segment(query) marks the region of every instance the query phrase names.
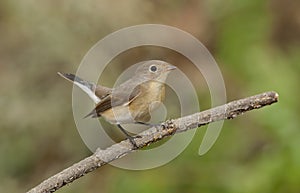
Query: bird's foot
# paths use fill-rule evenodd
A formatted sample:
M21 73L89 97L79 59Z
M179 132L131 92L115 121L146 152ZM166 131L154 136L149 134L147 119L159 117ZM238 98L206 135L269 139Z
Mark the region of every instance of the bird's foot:
M128 135L127 138L131 143L133 145L134 149L138 149L138 147L134 139L137 137L133 137Z

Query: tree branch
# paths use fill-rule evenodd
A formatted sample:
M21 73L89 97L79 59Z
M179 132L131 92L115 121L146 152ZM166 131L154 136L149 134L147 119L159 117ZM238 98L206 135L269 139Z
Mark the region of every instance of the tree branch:
M141 148L151 144L175 133L182 132L221 120L232 119L245 112L255 109L261 108L267 105L270 105L278 101L278 94L275 92L266 92L261 94L238 100L208 110L172 120L169 120L161 124L161 126L153 127L139 134L140 138L135 139L138 148ZM134 151L133 147L129 140L125 140L121 142L113 145L104 150L98 148L93 155L86 158L55 175L47 179L40 184L27 192L29 193L43 193L54 192L63 186L70 183L88 173L106 164L122 157Z

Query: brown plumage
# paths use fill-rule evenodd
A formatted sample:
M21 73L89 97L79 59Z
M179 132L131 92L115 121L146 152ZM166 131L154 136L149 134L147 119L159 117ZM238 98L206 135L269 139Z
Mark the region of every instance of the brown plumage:
M77 85L91 97L96 104L96 107L85 117L98 117L102 116L104 119L113 124L117 124L119 128L123 131L133 144L135 144L133 140L119 124L138 123L146 124L150 119L150 112L156 107L155 103L163 101L165 93L165 87L164 83L170 71L177 68L163 61L155 60L151 61L148 61L138 67L134 76L120 85L113 89L94 84L84 80L72 74L66 74L60 73L58 74Z

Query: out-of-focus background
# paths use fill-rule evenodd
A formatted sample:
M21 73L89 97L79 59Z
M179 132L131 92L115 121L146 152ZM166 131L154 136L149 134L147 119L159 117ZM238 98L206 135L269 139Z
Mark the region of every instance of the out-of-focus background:
M219 138L211 150L201 158L197 151L206 128L199 129L193 141L181 155L168 164L155 169L143 171L131 171L119 169L108 165L57 191L61 193L98 192L108 193L127 192L188 192L203 192L212 193L217 192L243 193L266 192L300 192L300 118L299 86L300 76L300 1L260 0L235 0L223 1L219 0L187 1L172 0L166 1L98 1L94 0L76 1L1 0L0 5L0 107L1 111L0 122L0 192L24 192L57 172L91 154L82 141L74 124L71 101L72 85L57 76L56 71L75 72L84 55L96 42L110 33L125 27L147 23L158 23L174 26L190 33L201 41L214 56L222 72L226 85L228 101L270 90L276 90L280 95L279 103L226 122ZM197 86L197 77L188 65L176 64L187 73L196 86L202 108L209 108L210 98L208 90ZM116 59L115 63L123 62L127 65L153 55L143 50ZM103 78L108 82L114 80L124 67L111 64L107 71L111 80ZM165 57L177 61L176 54L166 53ZM165 53L156 49L155 53Z

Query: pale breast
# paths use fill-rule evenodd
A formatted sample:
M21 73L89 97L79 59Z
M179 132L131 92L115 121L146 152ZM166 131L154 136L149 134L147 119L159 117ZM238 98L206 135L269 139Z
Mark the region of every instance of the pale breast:
M138 98L133 101L130 105L130 110L133 116L136 121L147 122L150 120L150 111L153 110L158 107L159 102L163 102L165 95L165 87L163 83L155 81L149 81L141 85L141 93L138 97Z
M116 106L106 111L101 114L105 119L111 123L116 124L126 124L136 122L148 122L151 118L150 111L158 107L159 102L163 102L165 95L165 87L163 83L154 81L149 81L140 85L140 94L130 103L128 105Z

